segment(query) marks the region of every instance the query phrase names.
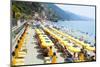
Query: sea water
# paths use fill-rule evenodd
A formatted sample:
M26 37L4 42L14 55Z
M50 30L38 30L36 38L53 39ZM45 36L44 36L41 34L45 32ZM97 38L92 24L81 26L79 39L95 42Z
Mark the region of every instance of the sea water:
M54 25L62 29L68 30L66 29L73 30L74 30L74 33L76 31L77 32L75 36L82 35L86 35L84 34L88 35L88 36L87 40L93 43L91 44L94 44L94 42L96 34L95 35L96 32L95 27L96 29L95 25L95 21L93 20L90 20L86 21L60 21L53 23ZM72 33L71 31L72 35L75 35Z

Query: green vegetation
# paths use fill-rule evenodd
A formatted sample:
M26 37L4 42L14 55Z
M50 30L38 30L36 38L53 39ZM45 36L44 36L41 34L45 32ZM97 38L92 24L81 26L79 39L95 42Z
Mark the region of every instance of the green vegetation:
M20 12L16 12L15 15L15 16L17 20L21 18L21 13Z
M53 21L57 21L59 18L59 16L54 12L52 8L48 8L47 6L49 5L45 4L36 2L31 2L17 1L13 1L12 4L12 15L13 19L17 20L22 19L27 19L25 20L30 19L32 19L34 17L34 13L37 12L39 15L39 17L44 19L45 16L46 18L47 19Z

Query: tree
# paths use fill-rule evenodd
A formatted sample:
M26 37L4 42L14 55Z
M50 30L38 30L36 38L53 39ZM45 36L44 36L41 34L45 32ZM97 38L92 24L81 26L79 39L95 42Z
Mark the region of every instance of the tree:
M22 13L18 12L16 13L15 14L16 20L19 20L21 18L21 14Z
M20 12L20 10L14 5L12 5L12 10L13 18L16 18L15 15L16 12Z

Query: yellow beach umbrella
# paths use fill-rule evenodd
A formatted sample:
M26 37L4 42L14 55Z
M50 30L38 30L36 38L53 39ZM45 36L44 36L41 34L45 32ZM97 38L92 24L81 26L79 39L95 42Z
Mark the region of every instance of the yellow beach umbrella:
M86 49L90 51L95 51L95 47L93 47L87 46Z
M80 52L80 49L79 48L75 48L75 47L70 46L66 48L68 48L68 50L70 50L72 52Z

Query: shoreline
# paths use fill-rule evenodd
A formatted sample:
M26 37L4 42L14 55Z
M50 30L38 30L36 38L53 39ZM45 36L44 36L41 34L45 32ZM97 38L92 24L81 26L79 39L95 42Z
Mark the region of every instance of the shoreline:
M63 31L63 32L68 34L77 39L83 38L83 42L84 41L88 43L92 45L90 46L95 46L95 37L91 36L90 35L86 33L75 29L71 29L67 27L68 28L60 26L59 28L59 25L56 24L55 26L54 22L49 21L48 25L55 28L60 30Z

